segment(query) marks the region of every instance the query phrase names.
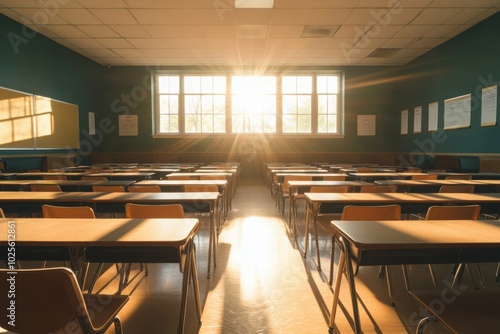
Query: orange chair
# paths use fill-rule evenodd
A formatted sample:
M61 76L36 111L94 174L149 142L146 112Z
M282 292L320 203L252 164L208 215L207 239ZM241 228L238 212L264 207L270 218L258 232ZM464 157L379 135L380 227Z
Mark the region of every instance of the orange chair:
M16 306L15 310L16 318L14 327L9 318L9 304L12 299L6 297L9 290L9 283L8 279L12 274L6 269L0 269L0 291L5 291L5 297L1 297L0 326L5 329L19 333L65 333L71 327L71 332L87 334L102 334L114 324L116 334L123 334L122 325L118 314L128 301L130 297L125 295L101 295L83 294L73 272L66 268L45 268L41 269L17 269L15 277L15 296Z
M128 192L154 192L158 193L162 191L161 190L160 186L152 185L138 186L140 185L132 185L127 187Z

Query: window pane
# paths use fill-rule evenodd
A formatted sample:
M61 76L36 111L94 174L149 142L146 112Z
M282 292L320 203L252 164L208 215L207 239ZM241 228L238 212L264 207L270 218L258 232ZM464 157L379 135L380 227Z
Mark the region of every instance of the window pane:
M312 131L311 123L312 107L312 93L313 89L311 76L285 76L282 78L283 86L283 96L282 101L283 109L283 132L288 133L307 133ZM294 115L294 117L286 117L289 115Z
M158 79L158 83L159 87L158 88L159 94L163 94L170 93L177 94L180 92L179 87L179 80L180 80L179 76L159 76Z
M186 76L184 79L184 92L188 94L193 93L200 93L201 91L201 78L198 76Z
M232 79L232 129L233 133L252 133L275 132L276 108L276 77L272 76L234 76Z

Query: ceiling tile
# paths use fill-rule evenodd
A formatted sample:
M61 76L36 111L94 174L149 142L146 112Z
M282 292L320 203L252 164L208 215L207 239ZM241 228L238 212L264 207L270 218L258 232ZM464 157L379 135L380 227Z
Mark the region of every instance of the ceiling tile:
M94 37L94 38L111 37L120 37L117 33L107 26L103 25L82 25L78 28L88 35Z
M305 26L297 25L281 25L277 26L270 26L269 29L269 38L298 38L303 30Z
M109 27L112 29L121 36L127 38L147 38L152 36L147 32L146 27L147 26L127 25L110 25Z
M89 10L85 9L59 9L56 14L61 17L68 22L72 24L81 24L85 25L94 24L102 24Z
M132 25L137 24L137 21L128 9L89 9L99 20L105 24L110 25Z
M148 32L150 36L154 37L167 38L201 38L205 36L203 29L203 27L199 26L164 26L148 25L143 28Z
M109 48L115 49L120 48L133 48L133 45L128 42L129 41L124 38L97 38L96 41L106 47Z
M49 26L46 26L45 28L60 37L67 38L81 38L88 37L87 35L76 27L71 25L53 25Z

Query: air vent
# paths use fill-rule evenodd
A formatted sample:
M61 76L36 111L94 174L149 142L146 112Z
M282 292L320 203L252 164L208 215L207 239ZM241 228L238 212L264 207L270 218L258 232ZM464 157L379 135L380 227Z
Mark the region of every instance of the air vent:
M339 28L339 26L305 26L304 30L302 31L301 38L331 38L334 34Z
M388 58L392 56L396 53L402 49L398 48L380 48L378 49L377 49L370 54L369 53L368 57L373 58Z

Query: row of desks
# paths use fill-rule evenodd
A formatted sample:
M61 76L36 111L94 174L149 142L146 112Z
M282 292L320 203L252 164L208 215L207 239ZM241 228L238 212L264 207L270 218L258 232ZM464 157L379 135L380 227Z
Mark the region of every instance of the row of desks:
M355 333L362 333L359 313L358 300L354 278L358 266L427 264L470 263L494 263L500 261L500 221L496 220L479 221L475 220L453 221L410 221L331 221L336 234L340 237L341 254L334 289L333 303L329 321L329 334L334 332L336 314L339 306L339 295L342 277L345 273L349 286ZM476 323L477 332L492 331L492 328L482 328L482 323ZM466 319L468 313L465 309L464 315ZM500 325L500 321L497 321L496 329Z
M196 259L193 238L200 228L200 222L196 219L99 219L99 225L95 219L50 219L46 218L34 219L14 218L16 219L0 219L0 241L1 245L7 245L7 241L15 241L16 253L12 255L16 261L30 260L30 250L43 248L48 249L55 247L81 247L98 249L102 247L115 247L142 250L134 256L134 263L140 256L140 261L146 263L170 261L170 257L167 253L167 249L183 247L187 259L183 274L181 298L181 308L179 318L178 333L183 333L184 329L187 307L189 283L191 279L194 292L199 320L201 321L201 313L198 278L196 271ZM0 260L10 261L7 246L1 246ZM126 262L126 258L117 253L117 262ZM144 252L144 246L152 251ZM11 268L14 273L16 268Z
M33 192L11 191L2 191L0 194L0 205L6 213L12 213L25 212L30 209L41 212L41 204L62 205L87 205L95 208L96 212L119 212L124 213L124 207L126 203L147 204L182 204L186 212L209 212L210 216L210 232L208 258L208 269L207 276L210 276L212 257L215 268L216 265L218 238L216 219L219 207L217 207L219 192L182 192L148 193L112 192L114 193L90 192Z

